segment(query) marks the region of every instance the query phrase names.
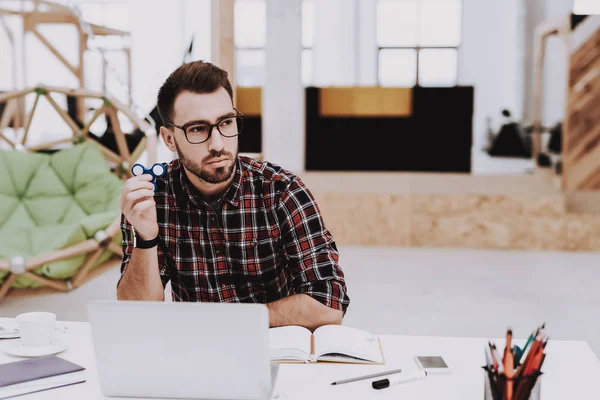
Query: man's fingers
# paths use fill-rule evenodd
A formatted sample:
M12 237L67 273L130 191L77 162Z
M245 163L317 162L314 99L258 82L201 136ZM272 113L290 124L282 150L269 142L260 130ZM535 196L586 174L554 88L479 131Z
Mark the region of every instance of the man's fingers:
M133 204L134 203L138 200L142 198L147 198L145 197L153 198L154 194L154 190L144 189L141 189L134 191L127 194L125 198L125 202L129 204Z
M127 193L135 191L135 190L144 189L154 190L154 186L155 185L150 182L146 181L129 181L129 180L125 183L123 192Z
M131 180L134 178L130 178L124 185L123 189L121 193L121 204L125 203L126 196L133 192L144 189L151 190L154 194L154 185L150 182L143 180Z
M155 207L155 205L154 201L150 200L146 200L138 202L134 207L133 205L132 212L135 214L140 214L146 211Z
M153 177L152 175L148 174L142 174L142 175L130 177L129 180L138 181L151 181Z
M142 193L142 191L137 191L129 194L123 203L122 208L123 212L127 214L131 210L140 202L148 201L155 206L155 203L152 194Z

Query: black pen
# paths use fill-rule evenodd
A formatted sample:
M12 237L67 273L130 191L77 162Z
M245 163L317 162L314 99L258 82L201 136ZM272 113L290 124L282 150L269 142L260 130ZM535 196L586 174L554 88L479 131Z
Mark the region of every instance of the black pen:
M415 380L419 380L424 379L427 375L427 371L422 370L416 375L415 375L394 380L385 379L376 381L372 383L372 388L379 390L384 389L390 386L407 382Z

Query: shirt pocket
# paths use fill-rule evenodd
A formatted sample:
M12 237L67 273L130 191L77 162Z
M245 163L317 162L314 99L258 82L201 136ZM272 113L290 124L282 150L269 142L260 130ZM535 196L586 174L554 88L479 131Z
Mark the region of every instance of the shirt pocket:
M263 229L257 232L252 231L243 233L235 240L228 241L227 246L229 260L231 260L233 272L237 279L242 281L246 280L254 284L259 283L263 285L273 284L279 276L278 259L279 261L279 242L277 237L274 237L271 230Z

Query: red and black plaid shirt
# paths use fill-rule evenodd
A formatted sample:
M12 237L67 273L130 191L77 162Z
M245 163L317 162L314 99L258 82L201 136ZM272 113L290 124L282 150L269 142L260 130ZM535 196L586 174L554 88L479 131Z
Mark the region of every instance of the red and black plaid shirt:
M293 294L307 294L329 307L345 311L349 303L343 273L338 264L338 251L334 240L324 224L315 199L299 178L288 171L267 162L261 163L247 157L238 157L234 179L222 199L221 219L189 181L179 161L175 160L166 165L167 173L157 180L156 201L160 240L158 251L158 263L163 286L171 279L174 300L183 301L268 303ZM122 216L123 248L122 275L128 265L133 247L131 227Z

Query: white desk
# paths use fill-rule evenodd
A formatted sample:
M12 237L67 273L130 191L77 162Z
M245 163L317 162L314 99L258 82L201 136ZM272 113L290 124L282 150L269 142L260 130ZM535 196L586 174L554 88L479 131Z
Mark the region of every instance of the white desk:
M368 366L321 364L305 365L281 365L275 391L279 399L406 399L482 400L484 376L480 367L484 362L483 350L488 339L429 337L392 336L381 335L381 340L387 364L383 366ZM547 347L547 356L542 379L542 400L589 399L600 399L600 388L596 380L600 380L600 362L586 342L551 341ZM68 330L66 334L70 348L58 355L87 368L87 379L86 383L22 397L23 400L35 400L104 399L100 391L89 323L67 322ZM418 371L412 357L417 354L424 355L443 355L454 372L446 376L431 376L424 380L398 385L379 391L372 389L369 381L362 381L336 386L329 385L333 381L392 369L401 368L408 374ZM0 364L20 359L0 351ZM0 318L0 323L12 320ZM0 346L7 344L0 340Z

